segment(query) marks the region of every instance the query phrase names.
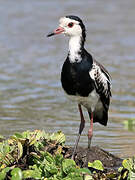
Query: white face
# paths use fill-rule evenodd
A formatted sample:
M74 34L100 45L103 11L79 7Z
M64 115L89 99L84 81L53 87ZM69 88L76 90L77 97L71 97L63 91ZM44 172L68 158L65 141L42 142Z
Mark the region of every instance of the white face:
M71 36L82 36L82 30L80 26L78 21L68 18L64 17L63 17L61 18L60 18L59 22L60 22L59 26L63 28L64 28L64 32L62 32L66 35Z

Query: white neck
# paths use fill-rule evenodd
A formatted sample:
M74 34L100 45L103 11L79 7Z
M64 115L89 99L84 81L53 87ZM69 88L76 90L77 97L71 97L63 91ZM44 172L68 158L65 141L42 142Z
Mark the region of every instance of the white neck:
M79 54L81 47L81 37L79 36L71 36L70 40L69 41L69 59L71 63L78 62L82 61L81 60L81 55Z

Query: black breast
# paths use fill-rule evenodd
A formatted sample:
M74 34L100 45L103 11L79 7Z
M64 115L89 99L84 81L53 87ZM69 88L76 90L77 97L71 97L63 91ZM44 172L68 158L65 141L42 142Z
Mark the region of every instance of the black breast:
M65 62L64 62L61 74L61 80L62 86L65 91L68 95L77 95L77 94L81 96L87 97L92 90L94 89L94 85L91 78L90 77L89 72L92 67L93 60L89 58L83 58L82 62L70 63L68 56Z

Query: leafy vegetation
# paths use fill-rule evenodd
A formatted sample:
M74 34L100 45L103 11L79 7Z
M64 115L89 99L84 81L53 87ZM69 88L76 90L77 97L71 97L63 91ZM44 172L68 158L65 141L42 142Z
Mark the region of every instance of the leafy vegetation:
M124 121L124 125L125 129L130 130L128 131L133 131L134 133L135 129L135 118L131 118L133 119L129 119Z
M120 171L120 175L118 179L119 180L124 179L131 180L135 180L135 156L132 158L130 158L123 160L122 165L123 166L118 169L119 173Z
M71 156L68 151L68 147L64 145L65 141L65 137L63 133L59 131L58 133L48 134L43 131L36 130L33 132L28 131L21 133L16 133L5 141L4 137L0 136L0 180L19 180L28 179L33 180L37 179L44 180L100 180L111 180L115 179L120 180L135 180L135 157L123 160L122 165L117 171L107 171L104 167L101 161L97 160L93 162L88 162L88 168L83 168L78 165L75 161L67 157Z
M98 170L103 171L104 169L102 162L98 160L95 160L93 163L89 162L88 163L88 167L93 168Z
M8 179L15 180L19 180L31 178L32 179L38 179L57 180L61 179L66 180L73 180L71 179L81 180L84 175L90 175L90 170L83 168L79 168L73 160L64 158L64 152L63 147L65 141L65 137L63 133L59 132L52 134L47 134L43 131L37 131L31 132L27 131L22 133L17 133L9 138L8 140L3 140L0 144L0 180ZM3 137L0 138L3 139Z

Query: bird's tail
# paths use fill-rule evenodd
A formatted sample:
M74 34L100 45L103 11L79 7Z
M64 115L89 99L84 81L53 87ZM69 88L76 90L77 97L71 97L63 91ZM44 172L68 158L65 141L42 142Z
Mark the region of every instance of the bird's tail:
M94 123L97 122L105 126L107 125L108 117L108 110L104 110L106 109L102 106L102 108L95 108L94 112L93 113L93 121ZM88 112L90 117L91 119L91 112Z

